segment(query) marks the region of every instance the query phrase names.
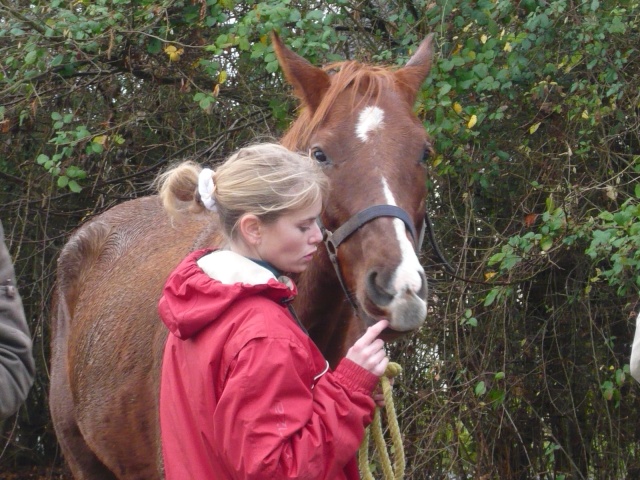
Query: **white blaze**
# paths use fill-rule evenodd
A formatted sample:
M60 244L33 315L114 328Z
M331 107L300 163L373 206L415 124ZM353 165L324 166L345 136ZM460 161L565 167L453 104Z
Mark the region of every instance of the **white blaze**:
M416 292L421 288L422 280L420 273L424 271L415 252L414 247L407 237L405 223L397 218L393 218L393 224L400 249L402 258L401 262L396 271L394 277L394 288L397 295L401 295L408 290ZM395 199L384 176L382 179L384 195L388 204L397 206Z
M359 139L366 143L369 138L369 133L382 127L384 118L384 111L378 107L374 106L369 106L360 111L358 122L356 126L356 133Z

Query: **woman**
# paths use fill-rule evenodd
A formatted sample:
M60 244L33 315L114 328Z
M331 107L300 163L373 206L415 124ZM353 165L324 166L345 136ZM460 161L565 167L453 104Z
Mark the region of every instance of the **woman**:
M333 372L290 308L297 287L282 273L300 273L307 268L322 237L316 221L321 212L323 195L327 192L327 180L315 162L275 144L264 144L241 149L214 172L188 162L167 173L161 181L161 197L170 212L180 195L176 193L187 185L197 185L202 207L217 211L227 243L226 249L197 251L189 255L168 278L159 305L160 316L170 331L163 358L160 403L160 415L166 479L359 479L355 455L375 406L372 393L387 364L383 341L376 338L388 324L384 319L368 329Z

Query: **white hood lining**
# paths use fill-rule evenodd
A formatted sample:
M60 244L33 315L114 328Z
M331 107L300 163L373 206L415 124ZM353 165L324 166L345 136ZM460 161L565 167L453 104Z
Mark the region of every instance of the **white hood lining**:
M253 261L243 256L229 250L217 250L202 257L197 261L197 265L211 278L216 280L224 284L232 285L238 283L242 283L254 285L265 284L270 280L276 278L269 270L259 265Z

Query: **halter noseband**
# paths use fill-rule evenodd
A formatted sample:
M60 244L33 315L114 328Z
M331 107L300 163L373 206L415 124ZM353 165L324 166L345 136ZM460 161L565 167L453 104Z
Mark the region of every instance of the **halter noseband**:
M356 301L349 292L341 272L337 257L338 247L351 235L364 225L374 219L381 217L392 217L401 219L411 234L415 244L416 253L420 250L424 234L425 226L424 221L419 236L409 214L401 208L394 205L382 204L368 207L355 214L334 232L329 231L320 221L319 223L323 236L323 240L337 276L344 293L350 303L359 317L362 309L358 307Z

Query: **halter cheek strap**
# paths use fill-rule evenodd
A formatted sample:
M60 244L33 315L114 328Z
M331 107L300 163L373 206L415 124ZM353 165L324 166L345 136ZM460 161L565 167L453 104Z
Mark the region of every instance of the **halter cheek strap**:
M364 319L369 316L359 307L347 288L338 262L337 253L338 248L347 238L364 225L375 218L384 217L393 217L402 220L405 225L410 232L415 243L415 250L419 252L424 235L425 222L423 222L420 234L418 235L412 220L408 213L404 210L394 205L383 204L371 206L357 213L341 226L334 232L329 231L318 219L320 228L323 234L323 239L329 256L341 286L344 293L357 315Z

